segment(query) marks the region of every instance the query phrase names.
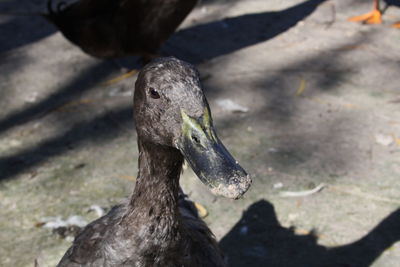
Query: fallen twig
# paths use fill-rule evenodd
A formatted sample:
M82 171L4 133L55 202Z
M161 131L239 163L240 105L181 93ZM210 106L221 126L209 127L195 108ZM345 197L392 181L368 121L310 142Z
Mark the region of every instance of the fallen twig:
M278 194L282 197L302 197L311 195L316 193L320 191L325 187L326 187L326 184L321 183L321 184L314 188L314 189L302 191L283 191Z
M296 91L295 96L301 96L303 93L306 87L306 81L302 78L301 78L298 89Z

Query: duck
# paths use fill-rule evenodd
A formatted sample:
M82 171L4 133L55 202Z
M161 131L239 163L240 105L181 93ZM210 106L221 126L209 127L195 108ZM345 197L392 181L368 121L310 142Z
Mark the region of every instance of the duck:
M79 47L86 53L97 58L115 58L133 55L141 56L144 64L148 63L152 59L163 42L169 38L194 7L198 0L80 0L71 4L59 2L54 9L52 0L48 0L47 5L48 13L43 15L46 19L56 26L68 40Z
M198 72L193 65L172 57L154 59L139 72L135 85L133 107L139 153L138 162L138 174L133 192L127 201L113 208L109 213L87 225L76 238L59 263L57 267L86 266L185 266L189 267L212 266L226 266L225 259L212 232L200 218L180 187L179 182L184 158L202 182L214 194L232 199L238 199L248 190L252 181L251 177L239 164L229 152L218 137L214 128L210 108L203 92Z
M25 16L39 16L43 17L57 28L65 38L91 56L102 59L111 59L128 56L140 56L142 63L146 64L158 56L157 52L160 47L175 31L197 4L198 0L81 0L68 4L62 0L55 5L52 0L47 0L47 13L5 12L0 13L2 15Z
M357 16L350 17L348 20L352 22L361 22L365 24L380 24L383 22L382 17L382 12L380 9L380 5L379 0L373 0L373 6L372 11L368 12L368 13ZM395 28L400 28L400 22L397 22L391 25Z
M198 0L80 0L71 4L59 2L54 9L52 0L47 1L47 13L42 15L45 19L54 24L67 40L79 47L82 51L91 56L102 59L113 59L129 56L139 56L142 66L159 56L158 51L161 46L174 32L196 5ZM103 83L105 85L110 85L137 74L137 69L128 70L119 65L117 61L112 61L125 73Z

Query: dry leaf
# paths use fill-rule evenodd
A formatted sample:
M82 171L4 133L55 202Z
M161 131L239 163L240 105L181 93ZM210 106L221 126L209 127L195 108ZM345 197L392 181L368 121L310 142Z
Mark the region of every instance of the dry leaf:
M306 85L306 81L302 78L301 78L299 86L297 90L296 91L295 96L301 96L303 93L305 89Z

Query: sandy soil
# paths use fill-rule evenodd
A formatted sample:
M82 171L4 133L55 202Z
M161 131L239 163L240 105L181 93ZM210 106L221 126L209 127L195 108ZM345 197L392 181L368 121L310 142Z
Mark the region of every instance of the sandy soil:
M384 15L385 24L371 26L345 22L347 17L369 11L372 1L229 0L202 1L160 51L165 55L173 55L196 64L200 72L219 135L228 148L253 177L254 185L242 200L234 201L214 197L198 180L190 170L185 171L181 183L191 198L203 204L210 214L205 219L218 238L232 266L362 266L389 267L400 266L400 182L400 49L400 30L390 28L390 24L400 19L400 6L389 6ZM55 266L72 241L40 226L46 217L59 216L63 219L79 214L87 223L98 216L88 210L93 204L108 209L129 195L133 188L138 154L132 115L132 94L135 77L110 86L101 85L106 80L121 74L113 63L92 58L65 40L55 28L40 17L0 16L0 241L0 266L32 266L36 260L42 266ZM45 0L5 0L0 2L0 11L42 11L45 7ZM325 185L322 190L308 196L284 197L281 192L311 190L321 184ZM231 112L218 103L227 99L247 108L248 112ZM136 57L119 60L128 67L135 66Z

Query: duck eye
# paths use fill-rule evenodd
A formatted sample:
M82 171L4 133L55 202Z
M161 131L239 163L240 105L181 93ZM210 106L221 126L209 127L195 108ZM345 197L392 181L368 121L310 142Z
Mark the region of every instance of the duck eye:
M160 96L156 89L152 88L150 88L150 95L153 99L157 99L161 97Z

